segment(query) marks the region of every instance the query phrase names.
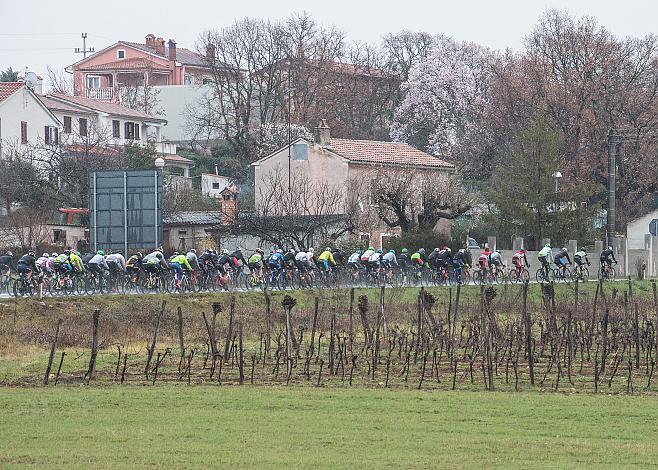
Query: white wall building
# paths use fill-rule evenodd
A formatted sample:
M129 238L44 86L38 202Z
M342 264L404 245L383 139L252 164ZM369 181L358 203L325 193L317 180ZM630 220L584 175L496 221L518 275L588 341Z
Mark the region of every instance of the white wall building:
M49 110L38 98L36 94L22 82L5 82L0 84L0 158L6 155L10 147L23 148L41 145L46 141L58 142L60 122L54 113Z
M188 120L188 113L197 108L204 98L210 91L210 87L202 85L179 85L175 86L169 85L167 86L155 86L153 87L157 94L157 106L161 112L159 113L168 123L166 127L163 131L164 140L178 142L192 140L197 137L193 133L189 127ZM209 136L201 136L206 139Z
M220 198L223 190L231 186L230 180L228 177L214 174L201 174L201 189L203 195L215 198Z
M643 216L628 223L627 226L627 243L629 249L645 249L645 236L649 234L654 236L658 235L658 210L654 210Z

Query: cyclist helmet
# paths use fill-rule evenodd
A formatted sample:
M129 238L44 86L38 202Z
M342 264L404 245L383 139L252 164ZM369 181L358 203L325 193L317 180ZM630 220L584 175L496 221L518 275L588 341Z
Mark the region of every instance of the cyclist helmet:
M407 248L403 248L401 251L401 253L408 253L408 249Z
M137 255L139 258L143 258L143 254L140 252L138 252Z
M291 247L288 251L289 253L294 254L295 252L296 251L292 248Z
M443 249L449 253L451 252L451 248L450 247L446 247Z
M59 256L58 253L54 252L51 254L51 257L55 257Z
M180 253L176 251L174 252L173 252L172 256L178 256L179 254Z
M229 253L228 249L223 249L222 252L223 255L228 255Z
M283 253L283 250L282 249L278 249L277 248L276 253L281 254Z
M496 249L495 252L500 254L501 253L500 249Z
M43 257L47 258L51 256L47 253L43 253L42 256Z
M69 255L71 252L71 250L67 249L64 251L64 254Z
M609 245L607 249L610 251L613 251L613 248L610 246Z
M424 248L421 248L417 251L422 254L426 253L425 252L425 249Z
M562 252L568 252L568 251L566 247L562 247Z
M264 252L261 248L257 248L256 251L256 253L264 254Z
M432 251L438 252L441 250L437 247Z
M314 248L312 247L308 249L308 253L314 253Z
M462 249L459 250L459 253L463 253L461 254L465 253L466 250L462 248Z
M390 249L389 252L390 253L395 254L396 253L394 249Z
M522 247L519 251L521 253L525 253L525 251Z
M543 246L546 248L550 248L551 246L551 244L549 243L547 243Z
M35 254L33 250L31 250L27 253L29 256L33 256L34 258Z
M373 246L369 246L368 251L373 251L375 250Z
M332 251L330 247L326 247L328 248L325 248L325 251Z
M381 248L377 250L377 253L383 253L383 248L382 250Z
M360 250L356 250L356 252L354 252L360 256L362 253L362 251Z
M190 252L196 254L196 249L193 248L189 250Z
M98 250L96 254L99 255L103 256L105 254L103 250Z

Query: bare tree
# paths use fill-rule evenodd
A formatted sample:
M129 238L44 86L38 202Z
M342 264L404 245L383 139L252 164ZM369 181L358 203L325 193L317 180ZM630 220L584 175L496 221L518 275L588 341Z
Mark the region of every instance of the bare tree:
M389 227L400 227L404 233L418 227L429 229L433 229L441 219L451 220L467 212L476 203L476 194L472 191L467 190L456 175L438 172L386 167L376 170L367 178L372 182L371 199L380 219Z
M9 215L6 235L13 240L14 243L20 245L21 249L26 250L30 248L35 248L49 241L50 233L48 224L52 222L49 212L40 208L28 207L22 207L14 211Z
M49 66L47 66L47 70L49 82L50 82L49 93L55 93L65 95L73 95L73 85L72 76L62 71L58 71L53 69Z
M119 103L129 108L151 115L160 115L164 113L161 107L159 98L160 90L154 87L145 77L151 77L152 67L149 65L146 69L144 75L127 75L132 78L124 79L124 82L116 88L118 95Z
M300 249L309 248L313 243L334 242L343 235L353 232L357 226L357 218L366 219L358 210L358 198L355 191L347 191L347 187L330 183L326 181L311 181L300 172L295 172L292 176L291 184L295 191L289 192L287 173L278 167L267 175L257 191L255 211L247 213L241 212L232 229L238 233L254 236L280 247L294 247Z

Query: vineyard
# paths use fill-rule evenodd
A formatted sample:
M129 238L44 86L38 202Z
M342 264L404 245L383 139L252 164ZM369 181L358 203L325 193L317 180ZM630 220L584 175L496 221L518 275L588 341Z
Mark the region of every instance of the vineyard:
M542 390L639 394L656 392L655 367L658 354L656 286L648 283L636 284L630 282L574 284L568 285L511 285L491 287L344 289L310 291L303 293L257 293L192 295L175 298L127 299L122 303L94 305L88 298L64 312L65 301L58 304L36 303L27 309L21 301L3 303L0 318L7 358L13 347L30 351L30 360L6 360L0 368L0 381L6 385L125 384L157 384L161 383L285 385L463 390Z

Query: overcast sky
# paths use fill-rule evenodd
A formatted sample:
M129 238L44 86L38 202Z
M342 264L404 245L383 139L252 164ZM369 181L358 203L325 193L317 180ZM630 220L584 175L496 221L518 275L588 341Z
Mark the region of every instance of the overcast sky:
M221 27L245 16L278 19L295 12L308 11L319 22L336 25L346 33L348 39L375 42L384 34L405 29L447 34L458 40L473 41L495 49L520 49L523 37L532 29L542 11L550 7L565 9L575 15L591 15L615 34L621 36L641 36L655 31L658 14L658 0L626 0L622 2L609 0L409 0L405 1L375 0L310 0L186 1L163 0L129 1L118 0L114 2L31 0L0 0L0 69L12 68L23 70L27 67L44 76L47 65L61 69L82 57L72 51L82 45L80 35L83 31L88 33L87 45L99 50L119 40L142 41L147 33L175 39L179 46L192 48L199 33L205 29Z

